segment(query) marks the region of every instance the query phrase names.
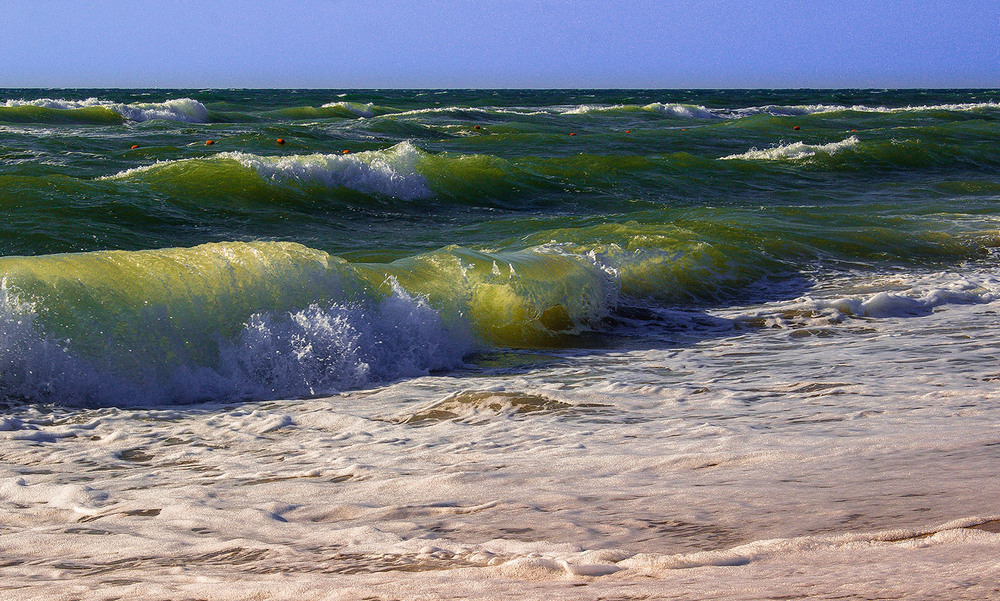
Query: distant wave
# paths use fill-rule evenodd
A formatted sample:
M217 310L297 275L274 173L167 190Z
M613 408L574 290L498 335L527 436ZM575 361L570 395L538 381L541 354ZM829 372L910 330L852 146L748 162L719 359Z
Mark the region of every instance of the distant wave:
M703 106L674 103L662 103L658 102L645 105L628 105L624 104L614 105L581 105L563 110L561 114L572 115L579 115L597 113L618 113L641 112L652 113L672 118L709 119L719 118L719 115Z
M762 114L774 116L799 116L848 112L877 113L890 114L932 112L938 111L951 112L963 112L985 110L1000 110L1000 103L990 102L983 103L966 103L896 107L857 105L828 105L824 104L806 105L768 105L735 109L727 109L724 114L731 118L742 118Z
M806 116L816 114L828 114L844 112L856 112L894 114L943 111L948 112L962 112L1000 109L1000 103L991 102L977 103L964 103L899 107L818 104L810 105L767 105L737 108L709 108L700 105L657 102L643 105L618 104L614 105L581 105L569 108L554 109L558 114L573 115L626 113L653 113L672 118L703 119L740 119L760 115L768 115L776 117Z
M426 180L416 169L424 154L409 142L403 142L385 150L346 154L318 154L283 157L266 157L244 153L222 153L219 158L231 158L256 171L263 177L271 180L309 183L316 182L328 187L341 186L365 193L390 196L404 200L410 200L429 197L431 193Z
M376 114L374 104L369 102L365 104L355 102L337 101L339 102L334 102L323 104L321 108L333 108L346 110L348 112L360 117L372 117Z
M425 155L409 142L403 142L388 149L347 154L321 154L282 156L264 156L240 152L224 152L210 157L165 161L120 172L103 179L124 179L174 175L181 178L190 178L192 171L207 164L218 165L230 160L252 170L265 180L281 184L320 185L328 187L343 187L367 194L375 194L409 200L430 197L431 191L425 177L418 172L418 166Z
M768 161L789 160L801 160L820 154L832 155L844 149L853 147L859 144L861 140L856 136L852 136L842 141L819 145L812 145L801 142L783 145L761 150L755 148L743 153L730 155L720 158L724 160L764 160Z
M206 122L208 118L208 109L198 101L188 98L175 99L157 103L142 103L124 104L93 98L82 100L50 99L45 98L33 100L7 100L0 104L0 107L17 109L23 107L30 107L60 111L76 111L82 109L102 108L113 112L127 120L140 122L159 119L183 122Z

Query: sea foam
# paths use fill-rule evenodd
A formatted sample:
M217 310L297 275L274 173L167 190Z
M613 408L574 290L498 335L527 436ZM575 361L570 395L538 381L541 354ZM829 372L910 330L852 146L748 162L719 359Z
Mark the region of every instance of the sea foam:
M74 340L46 333L35 302L26 302L3 281L0 288L0 393L8 397L73 405L151 406L212 400L269 399L314 396L425 374L430 370L455 367L472 346L467 336L446 329L440 317L423 299L410 295L392 282L392 293L381 300L315 303L301 310L256 312L248 317L234 337L224 338L221 331L207 334L218 342L217 358L204 362L172 352L170 346L186 344L184 340L171 341L165 350L154 344L145 349L141 341L106 339L109 350L126 343L144 366L137 369L123 369L112 355L86 356L76 350ZM150 331L163 330L155 310L148 315ZM133 330L144 330L143 324L129 324ZM196 323L189 330L205 329ZM194 319L211 319L208 314Z
M729 155L720 158L723 160L762 160L771 161L807 159L818 154L832 155L842 150L856 146L861 142L857 136L852 136L843 141L817 145L813 145L802 142L781 145L771 148L760 150L754 148L744 153Z
M375 116L375 112L373 103L363 103L341 101L323 104L321 108L331 108L342 109L359 117L364 117L369 118Z
M607 105L596 105L586 104L560 110L563 115L580 115L596 113L629 113L642 112L653 113L667 117L674 118L701 119L714 119L718 116L704 106L674 103L665 103L658 102L645 105L629 105L625 104Z
M384 195L406 200L430 197L431 191L425 177L417 171L424 154L409 142L402 142L386 150L344 154L317 154L286 157L266 157L245 153L222 153L218 158L230 158L256 171L266 179L283 182L318 183L328 187L346 187L363 193Z

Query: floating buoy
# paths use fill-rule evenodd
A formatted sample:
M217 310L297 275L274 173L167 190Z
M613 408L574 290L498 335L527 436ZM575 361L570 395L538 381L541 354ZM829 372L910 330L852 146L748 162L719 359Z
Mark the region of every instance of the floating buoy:
M853 129L849 131L853 132L857 132L857 130L855 129Z
M281 145L285 144L285 140L282 138L278 138L276 141L277 144Z
M631 133L631 130L625 130L625 133Z
M212 140L207 140L205 143L205 145L213 145L215 142Z
M578 134L574 133L571 133L568 135L572 136L576 136Z
M131 149L135 149L139 148L139 146L135 144L131 146Z
M793 127L793 130L799 130L801 129L800 126L797 125Z
M343 150L343 154L347 154L350 153L350 150Z
M474 130L480 130L481 128L481 126L479 125L475 125L474 128Z

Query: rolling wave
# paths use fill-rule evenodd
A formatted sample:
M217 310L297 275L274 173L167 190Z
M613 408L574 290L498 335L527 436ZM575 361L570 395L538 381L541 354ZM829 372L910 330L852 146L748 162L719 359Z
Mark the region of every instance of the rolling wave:
M226 166L237 166L245 173L254 173L264 180L283 185L341 187L367 194L380 195L406 200L425 198L431 195L426 178L418 172L418 166L426 155L410 143L404 142L385 150L343 154L317 154L274 157L240 152L224 152L209 157L164 161L123 171L102 179L119 180L175 181L196 179L200 172L206 186L217 184L219 178L240 177Z
M832 155L845 149L855 147L861 142L857 136L852 136L844 140L825 144L812 145L800 142L775 146L776 147L760 150L755 148L743 153L721 157L721 160L763 160L767 161L798 160L809 158L819 154Z
M156 103L139 103L127 104L93 98L82 100L52 99L45 98L32 100L7 100L0 104L0 120L29 120L34 121L78 119L87 122L101 116L108 117L116 116L123 120L139 122L154 120L163 120L194 123L207 122L209 114L208 109L198 101L188 98L174 99Z
M615 289L602 269L578 258L534 252L488 255L454 247L388 264L352 264L323 252L292 243L232 243L149 251L105 251L26 258L0 257L0 393L11 397L82 404L191 402L208 398L272 398L316 395L455 366L475 344L543 345L596 324L614 303Z

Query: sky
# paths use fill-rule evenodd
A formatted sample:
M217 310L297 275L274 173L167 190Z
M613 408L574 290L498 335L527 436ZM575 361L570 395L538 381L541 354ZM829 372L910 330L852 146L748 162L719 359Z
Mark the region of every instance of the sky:
M0 0L0 87L309 88L717 88L1000 87L1000 0L494 0L283 0L172 0Z

